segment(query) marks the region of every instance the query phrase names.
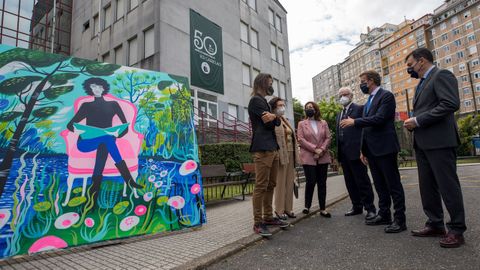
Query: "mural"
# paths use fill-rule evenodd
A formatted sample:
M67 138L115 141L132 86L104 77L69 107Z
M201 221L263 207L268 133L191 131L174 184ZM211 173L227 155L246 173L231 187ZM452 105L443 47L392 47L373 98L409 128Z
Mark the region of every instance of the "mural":
M164 232L200 225L205 222L205 211L198 165L198 149L194 131L193 116L188 80L183 77L133 68L0 45L0 258L80 245L131 236Z

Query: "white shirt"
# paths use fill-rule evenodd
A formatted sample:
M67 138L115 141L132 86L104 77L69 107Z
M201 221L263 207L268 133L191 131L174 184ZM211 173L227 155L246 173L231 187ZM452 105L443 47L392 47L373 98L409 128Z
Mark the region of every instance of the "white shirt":
M311 126L315 133L316 134L318 134L318 129L316 120L309 120Z

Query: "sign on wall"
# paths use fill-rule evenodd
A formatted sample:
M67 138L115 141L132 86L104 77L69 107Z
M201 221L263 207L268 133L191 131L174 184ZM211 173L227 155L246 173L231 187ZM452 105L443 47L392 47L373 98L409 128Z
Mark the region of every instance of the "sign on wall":
M200 225L205 222L205 215L198 156L188 79L179 76L30 50L0 45L0 258L86 244L136 235L160 233Z
M190 10L190 52L191 74L191 81L192 85L196 86L222 94L224 93L223 64L222 30L222 28L191 9Z

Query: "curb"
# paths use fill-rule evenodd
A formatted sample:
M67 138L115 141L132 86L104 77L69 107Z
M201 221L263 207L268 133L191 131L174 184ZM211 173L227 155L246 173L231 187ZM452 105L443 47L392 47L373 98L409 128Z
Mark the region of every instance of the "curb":
M464 163L462 164L457 164L457 167L474 166L476 166L480 165L480 163ZM417 167L402 167L398 169L401 171L404 170L410 170L417 169Z
M250 236L245 237L225 246L221 247L217 250L205 255L200 258L197 258L173 269L192 270L201 269L205 269L209 266L233 255L241 251L246 248L250 247L264 239L263 237L252 233ZM291 225L297 224L297 223L318 213L320 210L320 208L313 210L308 214L304 214L300 212L295 220L292 220ZM344 193L336 197L327 202L326 206L329 207L334 205L348 197L348 193ZM272 229L271 230L272 234L276 234L281 231L283 231L283 229L277 227Z

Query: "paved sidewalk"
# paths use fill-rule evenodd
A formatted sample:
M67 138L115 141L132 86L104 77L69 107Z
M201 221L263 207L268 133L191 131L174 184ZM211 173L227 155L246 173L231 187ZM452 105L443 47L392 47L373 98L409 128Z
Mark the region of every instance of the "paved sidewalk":
M194 269L219 260L261 239L258 235L253 234L252 227L253 217L252 213L251 196L244 201L229 201L207 206L207 224L200 228L167 235L145 236L136 237L116 242L112 245L93 247L83 247L11 259L0 262L0 269L117 269ZM347 197L343 176L328 177L327 186L327 205ZM301 213L304 203L303 188L306 184L302 183L299 199L294 200L294 210L297 215L297 221L304 217ZM318 210L318 203L316 194L314 200L313 210Z

